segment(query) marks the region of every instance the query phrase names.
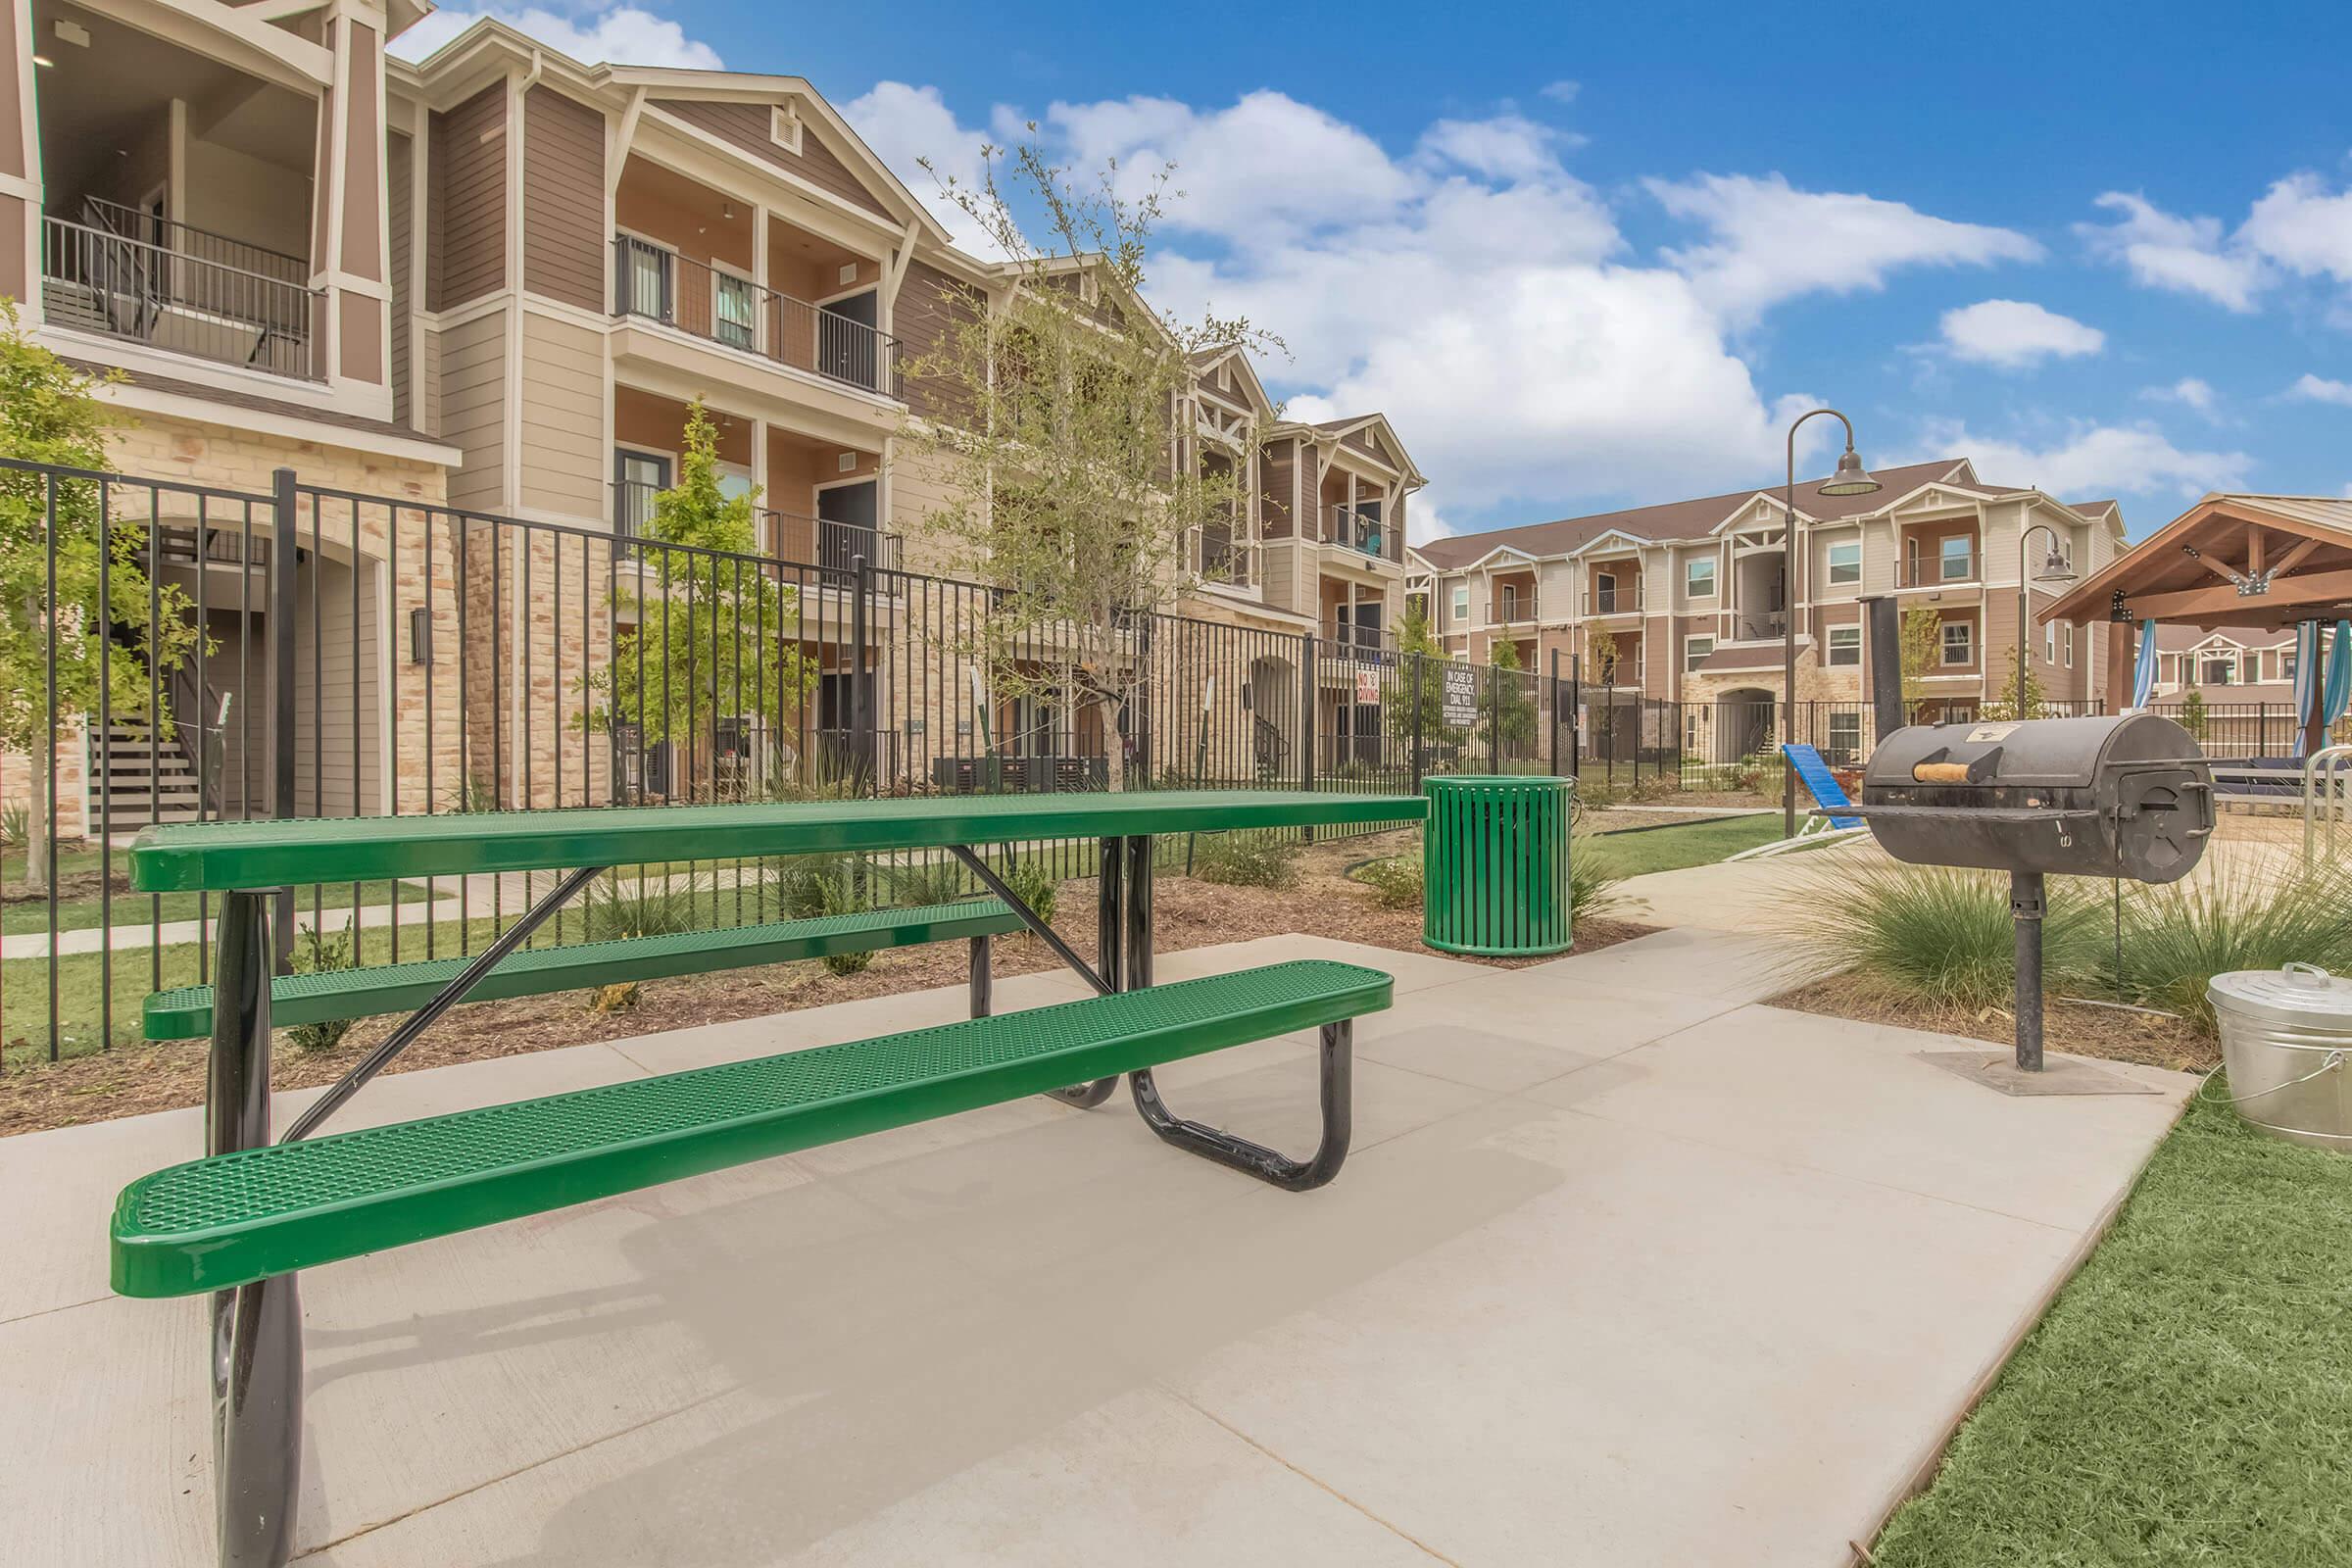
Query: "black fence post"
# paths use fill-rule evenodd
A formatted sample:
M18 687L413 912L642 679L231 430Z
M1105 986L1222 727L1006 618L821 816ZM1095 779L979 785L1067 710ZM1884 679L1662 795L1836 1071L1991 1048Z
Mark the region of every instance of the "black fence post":
M870 592L872 585L870 562L860 552L852 557L852 583L850 673L849 684L853 785L856 794L865 795L874 781L873 756L874 738L866 654Z
M1493 662L1493 643L1490 639L1489 652L1489 697L1487 717L1489 732L1490 773L1498 775L1502 772L1501 758L1502 702L1501 669Z
M1301 635L1301 655L1300 709L1298 728L1301 789L1310 791L1314 788L1315 762L1317 676L1317 639L1313 632ZM1309 826L1302 829L1302 842L1313 843L1313 828Z
M268 740L271 769L270 812L276 819L290 819L295 813L296 764L296 661L297 478L294 469L280 466L272 474L272 545L270 564L268 629L270 662L266 679L268 706ZM271 924L273 973L292 973L294 913L294 892L290 886L274 894Z
M1408 680L1410 705L1410 765L1412 789L1416 794L1421 792L1426 774L1423 705L1426 658L1418 654L1406 655L1410 662Z

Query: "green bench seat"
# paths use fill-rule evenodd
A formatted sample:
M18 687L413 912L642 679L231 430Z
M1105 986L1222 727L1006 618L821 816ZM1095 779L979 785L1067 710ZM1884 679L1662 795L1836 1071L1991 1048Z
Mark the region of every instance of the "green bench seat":
M820 957L829 955L1012 933L1023 923L1004 904L993 899L973 899L940 905L858 912L737 928L670 934L517 951L505 958L467 994L466 1001L495 1000ZM277 1027L411 1011L422 1006L472 959L461 956L274 977L270 983L271 1022ZM196 986L152 993L144 1000L144 1037L154 1041L206 1038L213 1030L214 987Z
M126 1297L167 1297L213 1291L1117 1074L1303 1029L1332 1026L1390 1005L1390 975L1328 960L1303 960L422 1119L246 1150L170 1167L137 1180L121 1194L111 1227L112 1285Z

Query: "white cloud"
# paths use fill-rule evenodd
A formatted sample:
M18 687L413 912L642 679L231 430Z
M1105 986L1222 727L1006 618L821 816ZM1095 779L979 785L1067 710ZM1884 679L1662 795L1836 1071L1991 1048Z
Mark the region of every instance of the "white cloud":
M2102 331L2033 303L1993 298L1944 313L1939 322L1946 349L1957 359L2010 369L2030 368L2051 358L2071 358L2097 354L2106 343Z
M1513 115L1504 115L1483 121L1440 120L1423 132L1420 145L1424 158L1434 167L1454 166L1478 175L1506 180L1544 179L1558 170L1555 149L1564 138L1561 132Z
M581 62L721 70L721 57L709 44L688 37L679 24L624 3L604 9L584 8L568 12L530 7L449 8L432 12L389 45L391 55L414 62L424 58L487 15Z
M2212 416L2218 407L2218 395L2213 387L2201 378L2191 376L2182 378L2169 386L2152 386L2141 390L2140 397L2150 401L2177 403L2204 415Z
M956 244L973 254L991 257L1001 254L983 226L943 188L944 181L964 192L978 191L985 177L983 149L991 139L981 131L961 125L936 87L886 80L839 107L844 118L867 145L948 230ZM921 165L927 158L932 169L927 172Z
M2287 396L2295 399L2320 402L2343 406L2352 406L2352 383L2321 377L2307 371L2288 389Z
M1988 438L1970 431L1961 420L1936 420L1926 425L1918 457L1963 454L1974 460L1978 472L1991 482L2035 486L2062 499L2111 495L2196 497L2210 491L2243 489L2254 460L2246 453L2180 449L2153 425L2076 424L2063 437L2043 446Z
M2224 241L2221 221L2209 217L2180 217L2159 209L2138 194L2113 191L2100 195L2093 204L2120 216L2112 224L2080 224L2077 229L2089 243L2094 253L2120 261L2135 280L2148 287L2199 295L2241 315L2254 310L2254 297L2267 278L2263 259L2241 243Z
M1564 104L1573 103L1581 91L1581 84L1578 80L1562 78L1549 82L1540 89L1540 95L1545 99Z
M1776 303L1807 292L1877 290L1891 270L1910 266L1988 266L2001 261L2033 261L2042 254L2037 242L2013 230L1936 218L1905 205L1861 194L1797 190L1779 174L1761 177L1703 174L1687 181L1647 180L1646 187L1673 217L1703 225L1712 236L1708 243L1666 252L1667 259L1690 276L1705 300L1736 322L1748 321Z
M2252 208L2237 237L2276 265L2300 276L2324 276L2339 284L2352 284L2352 191L2330 192L2319 175L2303 172L2278 180Z

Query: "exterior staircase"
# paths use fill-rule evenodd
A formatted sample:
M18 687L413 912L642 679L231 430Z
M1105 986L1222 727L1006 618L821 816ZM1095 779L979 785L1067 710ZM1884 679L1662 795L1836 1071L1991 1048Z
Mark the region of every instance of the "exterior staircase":
M176 730L171 740L160 742L152 725L142 718L118 718L103 735L92 732L90 743L91 826L104 820L110 832L129 830L155 823L194 821L202 816L202 782L187 748L185 731Z

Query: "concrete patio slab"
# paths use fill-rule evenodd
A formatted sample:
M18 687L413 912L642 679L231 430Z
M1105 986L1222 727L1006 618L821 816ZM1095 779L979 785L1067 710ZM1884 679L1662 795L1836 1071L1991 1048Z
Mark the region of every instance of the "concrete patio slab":
M1831 1564L1873 1526L2084 1247L2190 1083L2138 1069L2158 1096L2027 1102L1989 1095L1912 1056L1936 1038L1748 1005L1751 938L1681 931L1515 972L1328 943L1256 942L1171 957L1167 977L1313 953L1398 970L1398 1005L1361 1027L1355 1153L1335 1185L1285 1195L1157 1144L1121 1094L1092 1113L1036 1100L316 1270L304 1276L311 1396L302 1545L312 1565L1366 1563ZM42 1200L19 1206L0 1332L0 1407L34 1413L0 1488L10 1561L209 1563L210 1457L202 1303L121 1301L103 1292L104 1216L121 1180L194 1151L193 1112L0 1141L0 1174ZM962 1016L961 987L381 1080L352 1104L370 1121ZM1159 1075L1177 1109L1293 1149L1314 1137L1312 1042L1297 1036L1171 1067ZM1041 974L999 987L1004 1009L1076 995L1066 977Z

